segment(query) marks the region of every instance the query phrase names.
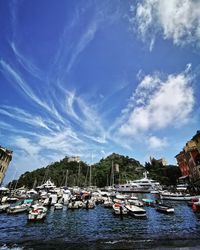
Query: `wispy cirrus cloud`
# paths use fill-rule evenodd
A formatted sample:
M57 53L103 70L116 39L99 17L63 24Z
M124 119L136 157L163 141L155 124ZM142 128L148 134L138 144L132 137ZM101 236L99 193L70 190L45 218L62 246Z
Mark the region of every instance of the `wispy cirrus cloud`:
M74 50L70 59L68 63L67 70L68 74L69 73L72 67L72 66L75 62L78 57L81 53L94 38L97 31L97 23L95 22L91 22L93 23L90 23L87 29L83 34Z
M32 63L30 58L28 58L21 53L13 41L11 43L10 41L10 46L12 49L15 56L17 60L24 69L32 75L32 76L41 80L43 80L45 79L44 74L37 66Z
M186 0L182 1L176 0L171 1L165 0L145 0L141 2L138 2L137 7L133 9L133 18L130 20L135 27L136 24L136 28L139 34L144 41L150 41L150 50L152 49L156 38L156 35L161 34L164 39L171 39L175 45L184 46L188 44L192 44L199 47L200 43L200 2L193 0Z
M22 93L26 95L24 96L27 97L34 103L38 105L48 112L53 116L60 121L60 122L65 123L62 117L57 111L54 106L55 105L50 106L46 101L41 98L43 97L38 97L31 88L22 77L18 71L13 68L10 64L6 63L5 61L1 59L0 62L0 64L2 68L1 70L5 77L10 81L11 81L14 86L17 86Z

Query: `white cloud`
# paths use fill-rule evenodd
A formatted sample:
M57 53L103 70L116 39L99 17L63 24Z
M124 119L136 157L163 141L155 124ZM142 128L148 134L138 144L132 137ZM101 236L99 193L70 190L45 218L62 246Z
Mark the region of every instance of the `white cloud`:
M97 24L96 22L92 22L89 26L87 30L85 31L83 35L80 39L74 51L72 56L69 61L67 68L67 72L69 73L74 63L78 56L82 53L89 43L93 40L97 30Z
M39 151L40 153L41 147L37 144L32 142L30 139L22 137L18 137L17 139L16 137L14 144L15 142L15 144L18 148L23 150L24 151L29 155L38 155Z
M138 3L137 6L134 20L134 24L137 23L137 29L139 33L143 40L150 39L150 51L154 43L156 34L160 32L164 39L172 39L174 44L179 45L185 45L190 43L199 45L200 39L200 1L190 0L152 0L145 0Z
M180 126L186 122L193 108L194 102L194 95L193 90L191 84L191 79L189 75L185 72L177 75L170 75L164 80L157 74L152 76L148 75L141 81L132 97L131 97L125 112L121 119L121 125L119 128L119 133L123 136L134 136L141 133L144 133L150 130L158 130L163 129L169 126Z
M162 138L162 139L155 136L150 136L149 138L148 136L146 143L149 149L156 150L161 150L165 147L167 146L167 140L166 138Z

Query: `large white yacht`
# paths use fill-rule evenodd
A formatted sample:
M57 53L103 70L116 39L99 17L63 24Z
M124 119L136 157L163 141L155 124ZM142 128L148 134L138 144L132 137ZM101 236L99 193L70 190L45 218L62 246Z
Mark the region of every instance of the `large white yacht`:
M129 181L128 180L126 184L121 184L116 187L116 190L120 192L149 192L155 190L160 190L161 188L161 186L159 182L152 179L149 179L147 176L147 172L143 172L144 178L136 180Z

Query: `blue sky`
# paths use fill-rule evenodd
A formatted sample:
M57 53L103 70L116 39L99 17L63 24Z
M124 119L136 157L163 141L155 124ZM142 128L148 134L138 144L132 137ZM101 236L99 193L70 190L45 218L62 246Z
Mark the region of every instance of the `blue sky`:
M199 102L200 90L199 86L200 32L200 1L178 0L110 1L105 0L97 1L51 1L47 0L13 1L2 1L0 3L0 88L0 144L14 151L12 161L7 172L5 182L17 177L24 172L45 166L52 162L62 159L66 155L79 155L84 162L93 163L114 152L132 157L143 163L151 156L158 158L165 157L170 164L176 164L174 157L199 128L200 115Z

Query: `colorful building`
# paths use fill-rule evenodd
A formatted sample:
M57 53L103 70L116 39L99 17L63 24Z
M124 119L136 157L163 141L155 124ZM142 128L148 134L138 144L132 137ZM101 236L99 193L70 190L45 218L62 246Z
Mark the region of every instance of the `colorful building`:
M193 136L192 140L195 141L197 149L199 152L200 154L200 130L198 130L196 134Z
M2 184L4 177L10 162L12 159L12 153L13 153L12 151L7 149L0 146L0 185Z
M176 158L176 159L179 167L181 171L182 176L189 176L189 167L186 160L185 153L186 152L182 151L174 157Z
M189 175L190 179L193 183L194 184L199 186L200 184L200 154L197 148L196 142L193 140L191 140L187 142L185 147L184 148L185 156L187 163L189 167Z

